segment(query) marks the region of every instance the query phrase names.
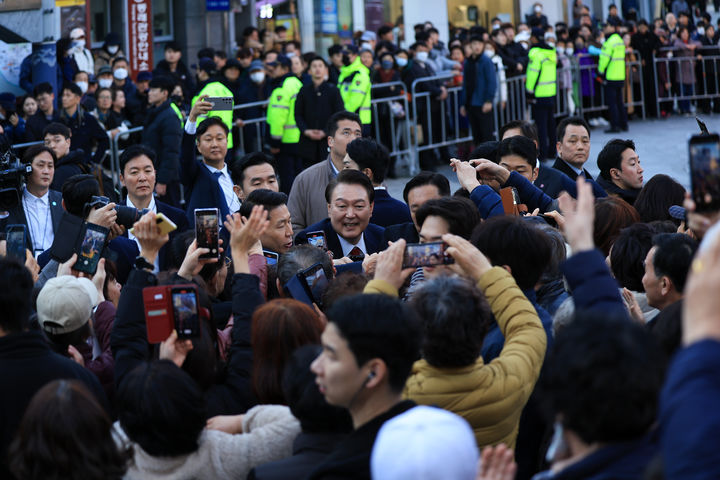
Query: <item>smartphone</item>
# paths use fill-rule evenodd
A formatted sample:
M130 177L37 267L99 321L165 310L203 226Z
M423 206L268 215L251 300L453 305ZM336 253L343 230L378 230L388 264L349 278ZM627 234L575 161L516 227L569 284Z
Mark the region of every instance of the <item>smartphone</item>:
M284 287L284 292L294 299L304 303L312 308L313 304L313 299L311 298L311 294L308 290L307 285L301 275L299 274L293 276Z
M204 101L213 103L213 108L212 106L211 111L233 111L233 97L207 97Z
M717 133L707 135L694 135L689 142L689 155L692 196L698 212L714 211L720 209L720 138Z
M324 249L327 249L326 239L323 231L314 231L312 232L308 232L307 235L308 244L317 247Z
M549 225L555 228L559 228L556 220L551 216L544 214L539 214L538 217L540 217L544 219L548 225Z
M263 255L266 259L266 263L269 265L273 265L277 264L279 257L280 256L276 253L271 251L265 250L263 250Z
M78 271L94 275L106 244L107 238L109 233L109 229L94 224L86 223L82 236L82 240L77 250L77 260L73 268Z
M454 259L445 252L448 246L445 242L432 242L428 243L408 244L405 249L403 261L403 268L415 268L427 266L434 266L450 264L454 263Z
M25 244L26 246L26 226L21 224L16 224L12 225L8 225L6 229L6 257L14 257L24 263L26 259Z
M167 285L143 288L143 299L145 314L148 343L160 343L166 340L175 328L179 338L195 338L201 336L200 320L200 309L198 303L197 291L195 285Z
M168 218L162 213L156 213L156 223L160 229L161 234L164 235L168 234L177 229L177 225ZM128 233L134 234L134 228L130 228Z
M702 135L710 135L706 125L700 118L696 116L695 118Z
M322 296L327 288L328 286L328 281L321 263L318 263L304 270L299 274L304 281L305 285L306 285L312 299L319 307L322 307Z
M191 286L173 286L170 291L173 311L174 326L179 338L195 338L200 336L200 320L198 312L198 303L197 292L195 288Z
M209 253L201 255L199 258L219 258L219 210L216 208L210 208L206 209L194 209L195 221L195 227L197 247L210 249Z

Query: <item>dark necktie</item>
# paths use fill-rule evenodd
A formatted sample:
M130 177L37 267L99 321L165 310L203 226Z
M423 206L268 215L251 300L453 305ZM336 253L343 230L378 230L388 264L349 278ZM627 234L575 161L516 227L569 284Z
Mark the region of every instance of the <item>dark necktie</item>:
M354 262L363 260L365 256L361 249L359 247L355 246L348 254L348 258Z

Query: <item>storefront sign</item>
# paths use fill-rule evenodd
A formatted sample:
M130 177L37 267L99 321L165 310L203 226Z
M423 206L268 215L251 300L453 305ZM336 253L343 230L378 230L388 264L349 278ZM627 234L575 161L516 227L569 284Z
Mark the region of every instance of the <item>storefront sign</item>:
M322 0L320 3L322 9L320 13L321 31L324 34L338 34L338 23L337 0Z
M206 0L206 11L228 11L230 8L230 0Z
M127 0L128 7L127 20L128 57L132 78L136 79L137 73L141 71L150 71L153 67L152 40L152 15L151 6L152 0Z

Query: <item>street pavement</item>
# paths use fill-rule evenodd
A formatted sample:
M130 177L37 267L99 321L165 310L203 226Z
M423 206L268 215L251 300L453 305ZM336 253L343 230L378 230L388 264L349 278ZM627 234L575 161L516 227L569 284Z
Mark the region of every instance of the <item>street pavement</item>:
M659 119L637 120L629 122L629 131L618 134L606 134L602 131L607 127L593 128L591 132L591 150L589 159L585 166L595 178L599 173L596 161L598 154L606 143L614 138L632 139L635 143L646 181L656 174L663 173L671 176L689 190L688 141L691 136L700 132L695 117L673 116L667 119ZM409 177L404 178L387 179L385 183L392 197L402 200L402 191ZM708 115L700 114L699 116L706 124L710 132L720 132L720 115ZM455 176L449 166L438 167L438 172L442 173L450 180L452 192L460 187Z

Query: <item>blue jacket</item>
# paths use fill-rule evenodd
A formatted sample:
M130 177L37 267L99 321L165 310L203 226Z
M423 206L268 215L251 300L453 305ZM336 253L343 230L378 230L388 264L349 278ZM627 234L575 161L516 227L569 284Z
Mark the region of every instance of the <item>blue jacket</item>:
M384 227L413 221L408 208L405 203L391 197L387 190L383 189L375 189L375 195L373 213L370 220L370 223Z
M471 57L464 61L464 80L461 95L465 105L479 107L488 102L493 102L497 88L496 70L491 59L483 54L476 58Z
M500 195L489 186L485 185L480 185L473 189L473 190L470 194L470 199L475 203L483 219L495 216L500 216L505 215Z
M661 435L661 447L664 460L665 476L667 480L683 479L688 480L720 478L720 434L720 411L718 407L720 403L720 343L716 340L705 340L693 344L679 351L675 356L670 368L661 394L659 420Z
M577 196L577 190L576 183L572 181L569 177L553 167L540 166L537 179L532 183L537 187L543 191L548 196L554 199L558 198L561 192L566 191L575 199Z
M307 243L307 233L315 231L324 231L328 250L332 251L335 259L343 258L343 251L337 234L334 230L328 217L326 219L311 225L297 234L295 238L295 245ZM370 223L364 232L364 240L367 254L377 253L387 248L383 243L384 228Z
M196 158L195 136L183 133L180 175L180 179L185 189L185 197L187 201L186 212L189 224L194 225L194 210L198 208L219 208L221 222L230 212L224 194L217 180L210 171L204 166L203 161Z
M628 313L619 292L619 286L605 263L605 259L598 249L576 253L564 262L561 268L566 279L575 304L575 312L591 310L628 317Z

